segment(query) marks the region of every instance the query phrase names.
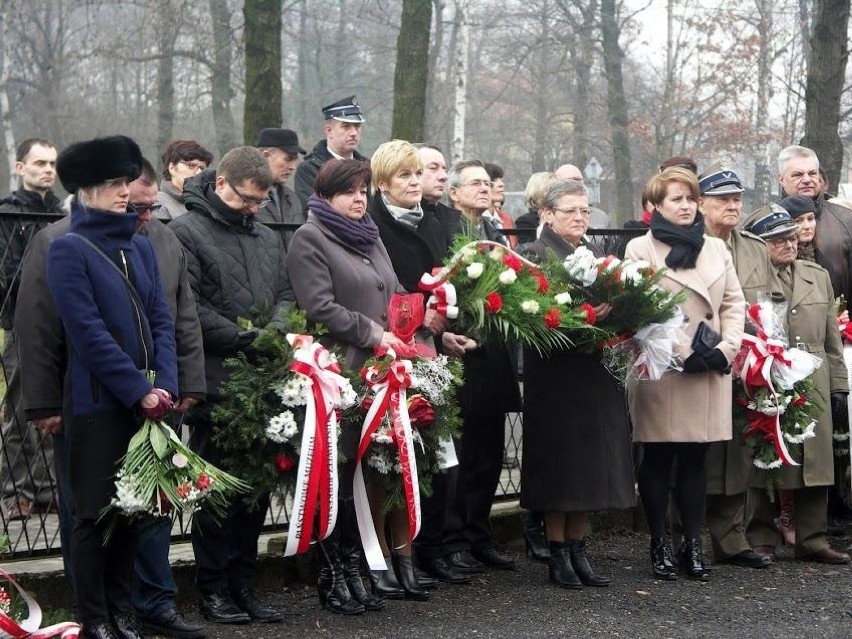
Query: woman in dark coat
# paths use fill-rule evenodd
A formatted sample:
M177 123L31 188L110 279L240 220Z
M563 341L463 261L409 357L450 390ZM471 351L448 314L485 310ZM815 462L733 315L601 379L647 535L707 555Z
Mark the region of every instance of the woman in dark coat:
M323 165L316 178L314 195L308 198L308 221L294 233L286 259L286 266L298 306L306 312L308 320L325 325L331 338L345 350L345 367L358 371L378 345L393 347L402 344L388 329L387 310L391 297L400 287L375 223L367 213L367 192L371 178L370 167L361 161L332 159ZM366 591L360 571L363 552L359 537L353 501L353 485L358 429L345 429L341 442L342 451L348 461L340 469L340 499L337 524L331 537L320 544L324 561L317 585L321 601L326 608L342 614L358 614L366 609L377 610L384 607L384 600Z
M634 504L631 447L625 398L615 379L592 354L564 351L544 357L528 347L524 352L524 431L521 494L521 506L534 511L543 511L550 548L550 580L562 587L605 586L612 580L594 573L585 554L585 534L588 511L627 508ZM543 227L540 239L527 247L527 252L540 261L552 257L563 259L581 245L589 223L590 211L585 187L577 181L557 181L550 185L541 208ZM610 311L609 306L602 304L594 310L601 319Z
M103 541L108 520L98 521L101 512L116 494L114 472L138 426L136 411L154 419L169 412L178 393L174 325L162 288L154 251L148 239L135 234L136 214L126 213L130 182L140 175L142 161L140 149L129 137L117 136L70 145L58 158L57 171L67 191L77 194L72 204L70 233L52 242L47 259L47 280L70 345L66 390L71 412L64 420L69 451L71 486L76 513L72 544L76 605L83 628L81 636L102 639L141 637L131 614L130 589L135 544L129 520L118 514L110 541ZM149 382L145 371L154 371L154 383Z

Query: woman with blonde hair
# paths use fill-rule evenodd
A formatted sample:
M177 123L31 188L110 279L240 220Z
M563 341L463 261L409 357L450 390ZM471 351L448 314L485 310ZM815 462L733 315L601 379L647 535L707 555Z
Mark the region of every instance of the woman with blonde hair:
M515 223L516 228L519 232L518 240L521 244L535 241L538 237L540 225L539 212L550 185L556 178L552 172L539 172L531 174L524 192L524 203L529 211L517 219Z

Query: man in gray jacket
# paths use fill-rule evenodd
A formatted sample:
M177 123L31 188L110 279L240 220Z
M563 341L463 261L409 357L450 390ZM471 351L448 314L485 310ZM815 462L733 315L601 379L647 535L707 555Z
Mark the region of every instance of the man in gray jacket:
M306 151L300 146L297 134L293 130L273 128L264 128L259 134L256 146L266 159L274 182L268 193L269 201L258 210L255 220L265 224L303 224L306 220L306 212L296 194L286 183L296 169L301 155L305 155ZM295 229L277 229L287 247Z
M71 576L70 540L75 509L71 497L66 444L62 424L66 354L65 334L46 282L46 257L51 241L69 232L70 218L64 218L39 232L31 242L24 258L15 318L18 334L24 408L28 419L46 435L53 434L59 495L60 533L66 576ZM137 233L148 236L157 257L163 289L175 322L178 357L180 398L176 406L178 412L184 412L206 398L202 336L193 294L187 276L186 259L179 241L163 223L152 217L159 205L157 201L157 175L150 162L144 161L142 175L130 185L130 207L138 214ZM132 595L133 604L145 633L187 639L205 637L202 626L187 621L177 610L175 600L177 591L168 560L171 530L171 520L144 521L145 533L139 535Z

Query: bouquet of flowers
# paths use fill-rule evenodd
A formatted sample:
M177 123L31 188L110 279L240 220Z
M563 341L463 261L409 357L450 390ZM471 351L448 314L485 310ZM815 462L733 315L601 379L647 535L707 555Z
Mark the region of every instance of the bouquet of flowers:
M222 452L224 464L250 483L253 489L247 500L255 506L262 495L272 493L282 495L293 489L293 509L291 513L286 556L307 551L314 528L314 512L319 509L319 539L325 538L333 530L337 512L337 483L339 412L356 403L356 395L348 379L342 375L336 356L307 333L306 318L302 311L279 315L263 329L253 343L249 352L226 362L232 377L221 386L223 401L214 411L213 417L219 426L214 434L214 440ZM322 334L322 327L314 327L314 333Z
M578 348L611 338L613 333L596 326L592 306L575 299L567 292L557 294L551 290L550 281L539 268L510 249L494 242L475 241L460 235L453 248L453 254L444 267L431 274L423 274L420 283L421 289L432 294L427 305L451 319L457 319L461 330L480 340L492 336L505 340L514 339L541 352L565 348Z
M146 418L130 442L116 474L116 493L111 502L101 513L101 519L116 512L128 517L141 516L166 517L173 513L190 515L206 504L218 516L222 516L227 508L230 495L248 490L248 486L242 481L210 464L186 446L175 432L165 421ZM153 381L154 373L150 370L147 375ZM107 538L113 529L111 525L107 531Z
M780 470L783 465L799 465L797 447L814 436L818 418L823 407L822 398L811 377L823 360L799 349L787 347L786 334L782 320L785 305L761 301L749 307L747 316L757 335L744 335L742 347L733 364L734 382L734 424L743 439L751 447L754 466L768 473L767 482L770 493L780 484Z
M604 363L619 379L659 379L666 370L677 368L679 363L675 347L682 339L683 317L679 307L685 299L685 293L674 294L660 285L665 271L655 269L647 262L619 259L613 255L597 258L586 246L580 246L562 262L551 261L544 266L556 288L562 289L584 303L594 307L604 303L611 307L610 314L598 321L598 325L615 333L617 337L597 344L604 352Z

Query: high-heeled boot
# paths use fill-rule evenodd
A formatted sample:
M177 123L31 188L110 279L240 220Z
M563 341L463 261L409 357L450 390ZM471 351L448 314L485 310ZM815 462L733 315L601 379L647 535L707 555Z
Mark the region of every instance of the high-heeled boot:
M550 551L548 545L542 516L541 512L531 511L526 514L526 520L524 532L524 537L526 548L526 552L533 560L545 562L549 560L550 556Z
M603 587L609 586L612 581L610 577L603 576L595 573L588 560L585 549L585 540L569 540L569 549L572 564L577 575L583 584L587 586Z
M386 599L400 600L405 598L406 592L398 581L389 557L384 557L388 568L385 570L369 570L375 591L378 595Z
M795 546L796 538L794 519L794 511L793 494L791 490L782 490L778 490L780 510L780 516L774 520L775 525L782 537L784 545L791 546Z
M324 608L340 614L351 615L360 614L365 611L364 605L354 599L347 585L344 575L343 565L340 555L338 542L327 540L318 544L320 549L321 565L317 584L317 588L320 601Z
M362 552L360 548L349 548L344 561L343 568L346 584L353 598L358 602L363 605L366 610L375 611L385 608L386 604L385 600L380 596L372 592L372 588L367 588L364 581L365 577L362 573ZM367 582L372 586L371 581L367 577Z
M569 547L566 542L549 542L549 575L550 581L564 588L577 589L581 589L583 585L574 568L571 559Z
M669 539L665 537L652 537L650 547L650 555L654 577L658 579L673 581L677 579L677 566L672 552L671 543Z
M393 565L398 579L404 590L406 598L413 599L419 601L427 601L429 598L429 593L420 585L414 571L414 567L411 555L406 556L395 554L393 556Z
M698 538L685 538L682 549L682 567L684 571L690 578L703 581L707 581L709 576L704 566L702 546L702 541Z

